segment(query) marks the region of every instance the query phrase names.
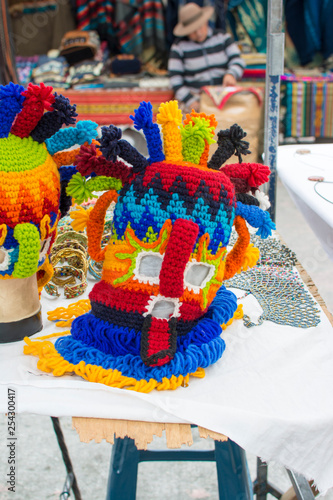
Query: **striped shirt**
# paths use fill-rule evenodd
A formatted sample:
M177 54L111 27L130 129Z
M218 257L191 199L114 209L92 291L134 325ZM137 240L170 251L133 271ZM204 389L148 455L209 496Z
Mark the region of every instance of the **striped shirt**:
M175 98L179 101L190 105L192 101L196 100L201 88L207 85L222 85L223 78L226 73L231 74L238 80L242 77L245 64L243 60L240 56L240 51L237 45L233 41L229 34L218 31L213 31L209 26L208 31L208 35L205 41L201 43L194 42L186 38L179 38L171 47L168 65L171 86L175 92Z

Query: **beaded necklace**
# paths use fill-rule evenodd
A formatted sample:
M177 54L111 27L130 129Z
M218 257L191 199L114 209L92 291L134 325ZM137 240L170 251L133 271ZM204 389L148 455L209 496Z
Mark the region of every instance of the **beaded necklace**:
M310 294L305 288L297 273L289 269L283 269L277 265L273 267L265 265L264 266L256 267L246 272L237 275L225 282L226 288L238 288L252 293L259 303L263 310L263 312L259 318L257 323L252 322L248 315L243 316L244 325L248 328L261 325L265 319L278 324L302 328L315 327L320 321L319 310L314 300Z
M260 252L260 257L256 265L259 266L265 265L276 266L292 269L297 262L297 258L295 253L289 248L283 244L281 242L278 238L271 238L263 240L254 234L250 236L250 241ZM231 245L236 241L237 237L236 233L233 231L231 235L229 244Z

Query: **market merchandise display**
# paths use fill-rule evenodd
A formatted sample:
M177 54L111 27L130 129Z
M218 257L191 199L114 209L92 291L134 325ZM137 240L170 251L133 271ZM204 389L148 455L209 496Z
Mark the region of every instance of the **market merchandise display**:
M250 243L259 250L260 256L256 265L259 266L263 265L270 266L277 266L289 269L291 269L297 264L297 255L277 238L272 238L264 240L256 235L251 233L250 239ZM237 239L237 234L233 231L230 238L229 245L233 245Z
M224 284L229 288L238 288L249 292L257 299L263 311L255 324L248 315L244 314L243 319L244 325L248 328L261 325L266 319L281 325L287 325L302 328L307 328L314 327L320 323L320 312L316 303L309 292L305 289L304 285L296 272L291 269L278 266L271 266L263 265L261 266L256 266L247 273L239 273Z
M67 98L52 92L52 87L30 84L26 91L22 86L11 83L0 87L0 222L0 283L4 280L28 279L36 275L35 286L31 280L30 284L40 291L52 276L53 271L49 261L49 254L56 235L56 229L59 218L67 213L72 199L64 192L71 176L67 166L68 154L60 152L76 144L89 144L97 134L95 123L88 121L78 122L75 127L62 128L63 125L74 125L76 120L75 105L71 105ZM3 308L0 317L0 323L11 323L15 319L6 315L6 311L15 309L16 321L26 319L28 312L22 312L16 302ZM28 294L22 283L22 299ZM12 300L18 300L17 293L13 295Z
M91 210L80 209L71 213L73 230L87 230L89 256L96 262L103 262L102 278L90 292L91 311L73 320L70 334L61 337L53 344L48 341L26 341L25 353L39 356L38 368L58 375L73 372L89 380L115 387L124 387L143 392L175 388L188 382L190 374L202 378L205 368L220 359L226 346L220 335L222 324L227 324L233 317L237 308L237 297L223 286L223 281L230 278L238 271L255 265L260 253L251 246L246 222L258 229L257 234L266 238L275 226L252 193L268 180L269 168L257 163L240 163L249 150L244 131L236 125L218 134L218 148L208 162L209 150L216 125L215 116L192 112L182 123L182 115L176 100L161 104L155 124L151 104L143 101L132 117L135 128L144 132L149 154L148 160L120 136L122 131L114 126L103 127L99 143L82 147L75 161L77 172L68 183L67 192L79 204L90 199L95 191L104 192ZM106 248L101 248L106 210L116 201L111 238ZM238 234L237 242L228 254L227 248L233 224ZM240 162L222 165L235 154Z
M71 225L72 220L70 216L66 216L58 223L58 235L53 246L49 257L53 270L53 275L50 281L45 285L44 289L47 294L58 297L62 296L59 288L63 288L65 298L71 299L79 296L83 294L87 287L87 273L97 280L101 280L102 268L102 263L96 262L89 256L87 251L88 243L85 231L74 231ZM111 235L113 212L113 208L112 204L106 214L103 234L101 242L102 247L107 245ZM85 205L93 205L94 199ZM83 210L89 210L89 208L79 207Z

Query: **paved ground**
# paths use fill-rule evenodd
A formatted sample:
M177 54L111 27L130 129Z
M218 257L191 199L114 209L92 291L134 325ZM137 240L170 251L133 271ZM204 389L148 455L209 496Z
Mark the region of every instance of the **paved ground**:
M65 477L65 471L50 418L33 415L19 415L17 419L19 437L17 449L18 461L18 474L15 494L7 492L5 475L7 471L7 464L1 459L0 464L0 500L55 500L59 498ZM147 463L139 465L139 474L137 496L137 500L189 500L193 499L218 500L215 465L207 463L165 463ZM279 183L277 203L277 224L279 231L286 242L297 254L300 260L313 278L331 311L333 311L333 292L331 284L333 265L321 249L320 245L302 217L297 211L283 187ZM105 496L111 450L111 445L105 442L84 444L80 442L76 431L71 429L71 418L62 418L61 422L82 494L84 500L103 500ZM284 492L290 485L286 472L279 466L271 464L269 468L269 479ZM4 456L5 446L5 418L0 414L0 456ZM213 443L209 440L202 440L196 435L194 444L195 448L212 447ZM255 479L256 457L248 456L251 478ZM165 439L155 439L151 446L158 448L165 445ZM333 500L333 492L329 493L323 497L327 500Z

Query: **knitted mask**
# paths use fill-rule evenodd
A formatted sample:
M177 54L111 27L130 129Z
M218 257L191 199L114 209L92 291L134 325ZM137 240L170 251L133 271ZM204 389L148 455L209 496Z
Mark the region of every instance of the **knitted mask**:
M221 151L217 152L207 165L208 153L216 124L215 117L191 112L182 125L182 115L175 100L160 106L157 120L162 128L164 152L158 124L153 124L151 103L142 103L132 118L137 129L143 129L150 157L146 159L127 142L121 139L121 131L115 127L103 127L99 147L82 147L76 162L77 172L66 190L80 202L91 196L93 190L106 190L89 214L83 210L73 213L75 229L87 228L89 254L95 261L104 261L101 281L94 286L90 294L91 312L77 318L73 322L70 336L59 339L55 345L56 354L52 364L58 374L73 371L91 380L118 387L129 387L139 391L174 388L187 382L189 375L203 376L203 369L221 358L225 347L220 326L232 319L237 307L236 296L222 285L223 281L242 269L254 264L260 254L249 247L249 235L244 218L259 229L259 233L266 237L274 226L267 213L258 208L257 201L252 195L244 194L243 203L238 201L231 178L241 178L253 188L268 180L269 168L258 164L236 164L220 169ZM106 210L112 201L116 201L112 236L107 247L101 250L100 243ZM233 250L227 255L227 247L233 223L240 237ZM240 149L239 139L237 144L227 158ZM89 173L95 175L88 181L84 179ZM251 200L252 205L246 205L247 197Z
M75 105L71 106L68 100L60 95L52 94L52 87L30 84L26 91L22 86L11 83L5 86L0 86L0 260L0 279L26 278L38 272L38 284L41 289L53 274L48 259L48 255L56 233L56 226L60 215L66 213L70 199L65 193L60 207L61 187L66 187L68 183L66 167L58 170L62 165L66 164L66 155L61 156L58 152L75 144L82 144L86 141L90 142L98 134L94 129L98 126L92 122L78 122L76 127L60 130L63 125L75 124ZM63 172L65 179L61 179Z

